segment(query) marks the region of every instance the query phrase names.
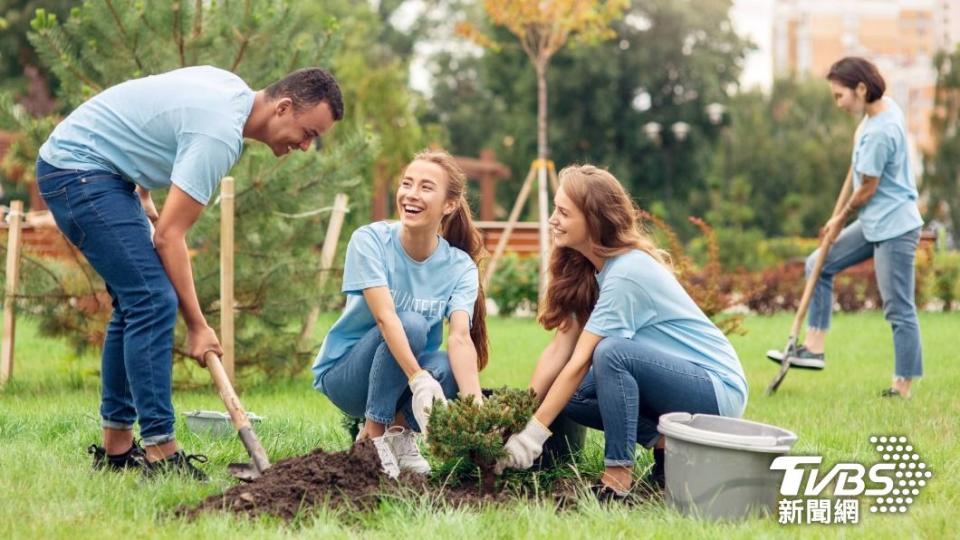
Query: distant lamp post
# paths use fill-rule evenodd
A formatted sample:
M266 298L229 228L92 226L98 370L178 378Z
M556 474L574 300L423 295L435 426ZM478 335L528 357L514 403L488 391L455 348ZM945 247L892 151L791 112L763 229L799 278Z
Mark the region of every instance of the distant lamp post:
M663 138L663 126L656 122L651 121L643 125L642 129L644 134L649 140L662 149L662 157L666 179L663 186L663 196L664 200L671 200L673 193L673 189L672 185L674 180L675 172L674 156L675 146L684 141L690 131L690 125L684 122L680 121L675 122L669 126L669 131L671 136L665 145Z
M664 136L665 128L660 123L652 121L642 125L642 133L656 146L661 148L664 170L666 177L663 187L663 198L669 200L674 193L673 185L676 173L675 166L675 153L691 134L692 127L689 123L682 121L676 121L668 125L665 141ZM726 105L714 102L704 106L704 113L709 124L722 127L726 110Z
M690 131L690 125L685 122L679 121L671 124L671 131L674 137L677 142L683 142L686 138Z
M719 125L723 120L723 116L727 108L722 104L714 102L705 106L705 111L707 115L709 122L714 125Z
M649 122L644 124L642 128L644 133L649 140L658 146L662 142L661 137L661 133L662 127L660 123L654 122Z

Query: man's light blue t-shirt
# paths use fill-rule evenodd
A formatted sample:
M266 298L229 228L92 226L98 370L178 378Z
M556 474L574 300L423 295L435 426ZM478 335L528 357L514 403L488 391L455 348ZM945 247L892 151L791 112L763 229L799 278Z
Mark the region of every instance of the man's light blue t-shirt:
M390 290L397 312L410 311L422 314L430 326L424 352L438 351L442 342L443 322L456 311L464 311L471 319L477 298L479 283L477 266L467 253L450 245L444 238L438 236L438 246L425 261L416 261L406 253L399 240L400 223L381 221L364 226L354 231L347 248L342 289L347 295L344 311L325 337L313 366L314 386L323 392L323 375L347 354L354 344L377 325L362 293L364 289L385 286Z
M880 178L876 192L859 211L859 219L866 239L871 242L878 242L899 236L924 225L917 206L918 191L910 167L904 117L901 109L891 98L884 98L886 110L865 119L855 141L852 157L855 190L861 186L863 175Z
M747 403L747 386L744 373L735 351L727 338L706 316L685 291L672 273L646 252L636 249L607 259L597 277L600 288L598 300L584 329L602 337L621 337L643 342L670 356L684 358L706 370L713 384L720 414L725 416L740 417Z
M243 80L228 71L208 66L195 66L128 81L106 89L81 105L56 127L39 152L41 158L54 167L66 169L111 171L147 189L168 188L172 183L206 206L221 179L238 160L243 147L243 127L252 109L254 93Z

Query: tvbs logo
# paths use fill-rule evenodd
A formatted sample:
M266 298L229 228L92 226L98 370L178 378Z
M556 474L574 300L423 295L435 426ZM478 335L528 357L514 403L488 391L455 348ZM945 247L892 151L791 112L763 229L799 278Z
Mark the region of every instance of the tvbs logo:
M833 485L832 497L857 497L863 495L876 499L870 507L871 512L904 513L933 475L905 436L871 436L869 440L882 460L868 467L858 463L838 463L821 475L820 467L822 456L784 456L776 458L771 465L771 469L784 471L779 493L783 497L819 497L829 485Z

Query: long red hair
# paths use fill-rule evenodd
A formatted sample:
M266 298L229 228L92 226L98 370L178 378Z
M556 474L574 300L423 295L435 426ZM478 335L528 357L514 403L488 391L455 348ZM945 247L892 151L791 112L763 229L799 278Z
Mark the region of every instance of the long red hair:
M559 183L565 194L585 216L589 236L594 244L594 254L604 259L634 249L644 250L662 264L669 267L669 257L666 252L656 247L652 239L642 231L637 208L619 181L610 172L591 165L575 165L564 168L559 174ZM596 269L582 253L571 248L559 247L553 249L549 266L549 281L544 304L540 310L539 321L546 329L568 329L574 318L580 326L585 324L596 303L599 293L599 287L595 277Z

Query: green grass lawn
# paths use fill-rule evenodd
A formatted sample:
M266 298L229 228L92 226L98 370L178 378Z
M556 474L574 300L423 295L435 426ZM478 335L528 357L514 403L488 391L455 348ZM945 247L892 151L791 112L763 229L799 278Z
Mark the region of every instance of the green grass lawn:
M232 484L224 464L247 458L237 438L217 439L192 435L178 419L178 437L186 450L208 454L214 482L204 486L177 479L145 483L135 474L90 474L86 446L99 440L97 358L76 356L61 342L37 337L29 320L19 321L15 378L0 394L0 538L244 537L485 538L781 537L788 534L804 537L958 537L953 525L960 503L958 427L960 423L960 353L957 348L960 314L921 314L926 377L916 385L913 400L881 400L876 393L888 384L892 366L891 332L879 313L837 316L828 343L828 367L823 373L792 372L773 399L762 394L777 367L763 357L766 349L783 347L791 317L748 318L748 335L733 338L751 385L746 418L782 426L800 435L794 453L823 455L826 464L856 460L870 465L878 460L867 440L871 434L906 434L936 475L905 515L873 515L861 504L861 524L846 526L780 526L775 516L733 524L714 524L686 518L658 503L632 508L603 508L588 501L575 510L558 512L544 503L521 503L509 508L476 510L452 508L437 510L420 500L385 502L377 511L354 517L321 512L293 529L272 520L248 521L220 514L190 523L169 517L173 507L197 501ZM264 382L241 390L245 407L268 418L258 431L273 461L316 448L343 449L350 443L331 404L311 388L307 372L296 379ZM481 377L485 386L526 385L539 352L550 337L531 320L491 319L492 361ZM213 387L175 392L177 413L193 409L222 409ZM585 458L587 470L600 470L602 435L591 431ZM195 380L203 380L199 368L192 369Z

